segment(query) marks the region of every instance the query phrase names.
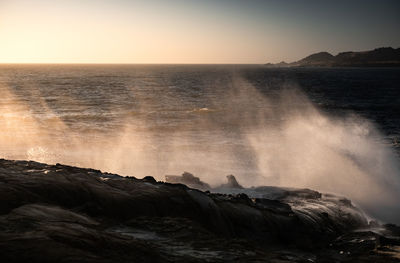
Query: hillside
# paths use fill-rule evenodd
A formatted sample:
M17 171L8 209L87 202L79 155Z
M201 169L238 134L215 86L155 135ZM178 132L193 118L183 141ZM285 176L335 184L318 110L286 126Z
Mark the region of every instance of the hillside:
M266 66L271 67L341 67L396 67L400 66L400 48L395 49L391 47L382 47L370 51L354 52L341 52L335 56L327 52L321 52L310 55L298 61L290 63L281 62L276 64L267 63Z

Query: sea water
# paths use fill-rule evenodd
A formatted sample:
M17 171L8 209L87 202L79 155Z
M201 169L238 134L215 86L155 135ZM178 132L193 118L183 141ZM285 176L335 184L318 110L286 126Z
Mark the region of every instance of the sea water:
M244 186L271 185L303 187L345 195L375 213L387 218L390 208L395 208L399 197L400 109L400 68L267 68L262 65L0 65L0 157L11 159L26 159L49 163L59 163L93 168L135 177L152 176L161 181L166 174L180 174L186 170L213 185L221 184L227 174L233 174Z

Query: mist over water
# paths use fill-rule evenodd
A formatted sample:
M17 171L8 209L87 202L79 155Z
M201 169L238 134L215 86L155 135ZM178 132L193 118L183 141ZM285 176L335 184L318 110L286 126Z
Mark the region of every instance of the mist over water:
M244 186L271 185L308 188L343 195L351 199L369 214L384 221L400 222L400 166L397 141L400 133L400 121L394 113L399 106L397 86L400 82L398 70L302 69L288 69L274 70L253 66L43 66L1 66L0 81L0 126L0 157L12 159L28 159L49 163L57 162L139 177L150 175L160 180L167 174L180 174L184 171L189 171L212 185L223 183L226 175L233 174Z

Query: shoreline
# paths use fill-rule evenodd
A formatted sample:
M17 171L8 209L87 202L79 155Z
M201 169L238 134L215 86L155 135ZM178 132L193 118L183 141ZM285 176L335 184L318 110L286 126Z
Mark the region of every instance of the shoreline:
M341 262L352 260L369 262L397 262L400 242L400 227L390 224L382 225L373 221L369 223L347 199L339 199L307 189L282 190L284 194L272 195L268 198L252 198L243 193L232 194L225 188L226 194L199 191L181 184L158 182L150 176L140 179L102 172L98 170L61 165L50 165L29 161L15 161L0 159L0 251L5 262L50 262L55 260L63 262L128 262L132 261L171 262L226 262L234 260L241 262L256 260L274 262L284 259L294 262L302 262L308 260L312 262L329 259ZM260 190L270 194L273 189L266 186Z

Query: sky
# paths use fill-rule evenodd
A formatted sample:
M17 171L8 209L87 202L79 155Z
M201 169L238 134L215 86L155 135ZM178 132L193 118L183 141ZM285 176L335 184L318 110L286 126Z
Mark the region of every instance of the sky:
M298 60L312 53L326 51L335 54L342 51L363 51L385 46L400 47L400 0L337 0L333 1L315 0L130 0L0 0L0 63L151 63L228 64L232 63L247 64L285 61L290 62Z

